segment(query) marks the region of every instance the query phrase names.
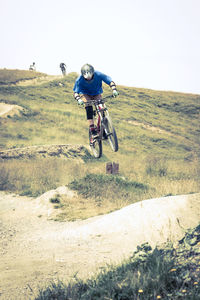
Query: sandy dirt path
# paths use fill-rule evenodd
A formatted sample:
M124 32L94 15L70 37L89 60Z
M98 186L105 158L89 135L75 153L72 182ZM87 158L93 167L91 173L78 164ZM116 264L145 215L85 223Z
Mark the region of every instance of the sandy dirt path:
M140 243L149 242L153 247L157 244L165 242L169 239L175 242L183 237L185 230L200 224L200 194L167 197L141 201L109 214L88 219L83 221L69 222L57 222L50 220L52 211L48 200L43 197L36 199L0 192L0 299L6 300L27 299L34 299L38 288L46 284L53 279L60 279L66 282L76 274L80 278L89 278L108 264L116 264L129 257Z
M39 85L55 80L61 79L64 77L61 75L47 75L49 76L44 76L26 80L22 80L18 82L15 84L11 84L9 85L20 86ZM9 104L1 102L0 103L0 117L4 118L8 116L8 115L11 116L19 114L20 111L24 108L17 105Z
M17 105L8 104L4 103L0 103L0 117L3 117L4 118L8 116L8 115L11 116L19 114L20 111L24 109L23 108Z

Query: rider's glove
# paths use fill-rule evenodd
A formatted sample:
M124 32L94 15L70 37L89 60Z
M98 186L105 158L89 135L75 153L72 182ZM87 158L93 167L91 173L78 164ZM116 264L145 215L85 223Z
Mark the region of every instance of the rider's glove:
M117 97L119 94L117 90L113 90L113 97Z
M80 98L76 101L79 103L77 104L81 106L84 105L84 101Z

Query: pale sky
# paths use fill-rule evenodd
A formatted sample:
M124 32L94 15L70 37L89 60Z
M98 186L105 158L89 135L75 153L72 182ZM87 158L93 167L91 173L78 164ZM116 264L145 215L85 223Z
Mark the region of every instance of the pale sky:
M54 75L61 74L59 67L60 62L65 62L67 66L67 72L75 72L80 73L81 66L86 63L92 64L94 68L112 77L116 84L160 90L168 90L200 94L200 0L0 0L0 25L1 31L0 42L0 68L17 69L27 70L34 61L38 71Z

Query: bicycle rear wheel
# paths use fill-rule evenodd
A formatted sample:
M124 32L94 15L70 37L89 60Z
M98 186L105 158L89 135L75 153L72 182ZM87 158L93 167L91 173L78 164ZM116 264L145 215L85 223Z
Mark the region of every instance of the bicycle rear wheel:
M89 143L91 150L92 153L95 158L100 158L102 155L102 140L99 138L97 138L93 139L90 130L89 131Z
M119 151L118 150L118 141L116 132L114 126L112 124L111 118L107 115L104 120L103 125L106 137L108 139L111 149L115 152Z

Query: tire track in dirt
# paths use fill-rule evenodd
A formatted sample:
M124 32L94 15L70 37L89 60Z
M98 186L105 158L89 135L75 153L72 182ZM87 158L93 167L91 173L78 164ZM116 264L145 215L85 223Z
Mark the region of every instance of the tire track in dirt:
M55 80L62 79L63 77L63 75L49 75L45 76L41 76L31 79L25 80L21 80L19 81L15 84L13 85L18 86L26 86L35 85L39 85Z
M160 134L164 136L165 135L177 138L177 137L182 140L184 141L185 140L188 144L188 139L182 135L180 134L174 133L159 127L153 126L153 125L136 121L130 120L126 121L128 120L122 120L129 124L134 125L132 126L137 126L150 131Z

